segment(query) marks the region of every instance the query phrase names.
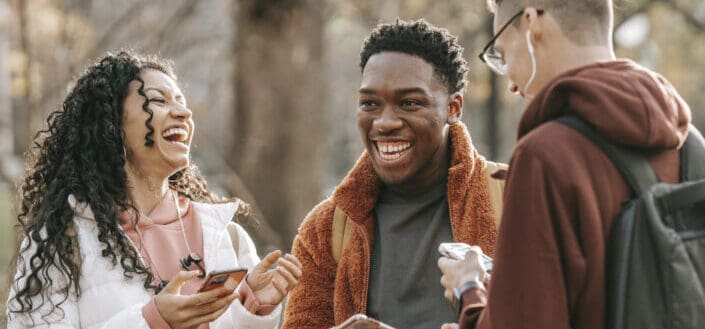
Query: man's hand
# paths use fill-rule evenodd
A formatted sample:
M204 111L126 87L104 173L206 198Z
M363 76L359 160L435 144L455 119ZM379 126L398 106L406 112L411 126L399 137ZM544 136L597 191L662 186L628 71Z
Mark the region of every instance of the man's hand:
M238 297L233 291L237 286L235 282L229 281L222 287L205 292L191 295L180 295L180 290L184 283L198 275L199 271L181 271L173 278L155 298L155 306L164 320L174 329L191 328L195 328L201 324L210 322L216 319L226 311L234 299Z
M260 304L278 305L297 284L302 275L300 260L288 253L284 258L280 258L282 252L278 250L270 253L247 275L247 283L254 293L255 297ZM275 269L269 269L276 264L279 264Z
M448 300L453 301L453 290L468 281L474 281L485 282L489 277L481 262L482 249L476 246L472 246L463 259L459 260L452 259L444 256L439 258L438 265L443 274L440 281L442 286L445 288L444 295Z

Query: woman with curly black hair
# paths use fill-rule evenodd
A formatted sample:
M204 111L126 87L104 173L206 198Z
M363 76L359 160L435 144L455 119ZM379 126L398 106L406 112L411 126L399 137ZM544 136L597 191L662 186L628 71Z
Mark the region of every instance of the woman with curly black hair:
M295 257L276 251L259 260L253 242L244 230L230 219L248 215L248 206L236 199L230 203L208 192L206 183L190 160L190 147L194 130L192 115L169 64L154 56L144 57L125 50L105 57L84 72L64 101L62 110L52 113L47 120L48 128L37 134L35 145L28 159L28 173L21 188L22 200L18 220L23 229L24 239L18 251L16 273L8 301L9 328L53 326L71 328L274 328L278 325L282 300L297 283L301 275L300 263ZM205 272L245 266L250 271L240 285L229 279L222 288L197 293Z

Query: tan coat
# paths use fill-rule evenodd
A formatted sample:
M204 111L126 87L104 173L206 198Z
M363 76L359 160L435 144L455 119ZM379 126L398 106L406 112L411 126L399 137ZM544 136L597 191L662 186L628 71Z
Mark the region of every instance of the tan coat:
M298 285L290 294L285 315L284 329L314 328L328 328L340 323L353 314L366 312L370 264L370 255L373 243L374 216L373 211L382 184L375 174L369 156L365 153L335 191L332 197L325 200L310 212L302 224L293 246L293 253L302 263L303 276ZM494 169L498 166L487 161L473 148L467 128L461 123L450 127L451 163L448 174L448 187L447 196L453 236L455 241L478 245L490 255L494 253L497 231L493 203L488 192L488 164ZM331 248L333 215L336 206L343 210L354 224L354 229L342 252L338 267L332 255ZM501 188L503 181L491 179L491 188ZM439 295L443 291L439 283Z

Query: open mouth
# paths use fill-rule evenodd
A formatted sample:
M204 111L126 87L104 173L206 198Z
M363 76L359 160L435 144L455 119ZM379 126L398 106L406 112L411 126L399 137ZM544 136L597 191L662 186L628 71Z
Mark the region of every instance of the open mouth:
M162 137L167 141L171 143L179 143L185 145L187 141L188 137L188 130L181 128L171 128L166 130L162 133Z
M412 146L412 143L408 142L387 142L377 141L375 143L377 147L378 153L381 159L386 162L394 162L399 160L408 153Z

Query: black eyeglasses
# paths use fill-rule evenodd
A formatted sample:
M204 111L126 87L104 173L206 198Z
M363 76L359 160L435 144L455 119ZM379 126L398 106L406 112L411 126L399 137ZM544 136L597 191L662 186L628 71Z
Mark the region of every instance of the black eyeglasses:
M507 65L502 54L499 53L495 48L495 42L500 35L518 18L522 16L526 9L525 7L523 9L510 18L493 37L484 48L483 51L479 55L480 60L487 65L498 74L503 75L507 75ZM544 14L544 10L536 10L539 15Z

